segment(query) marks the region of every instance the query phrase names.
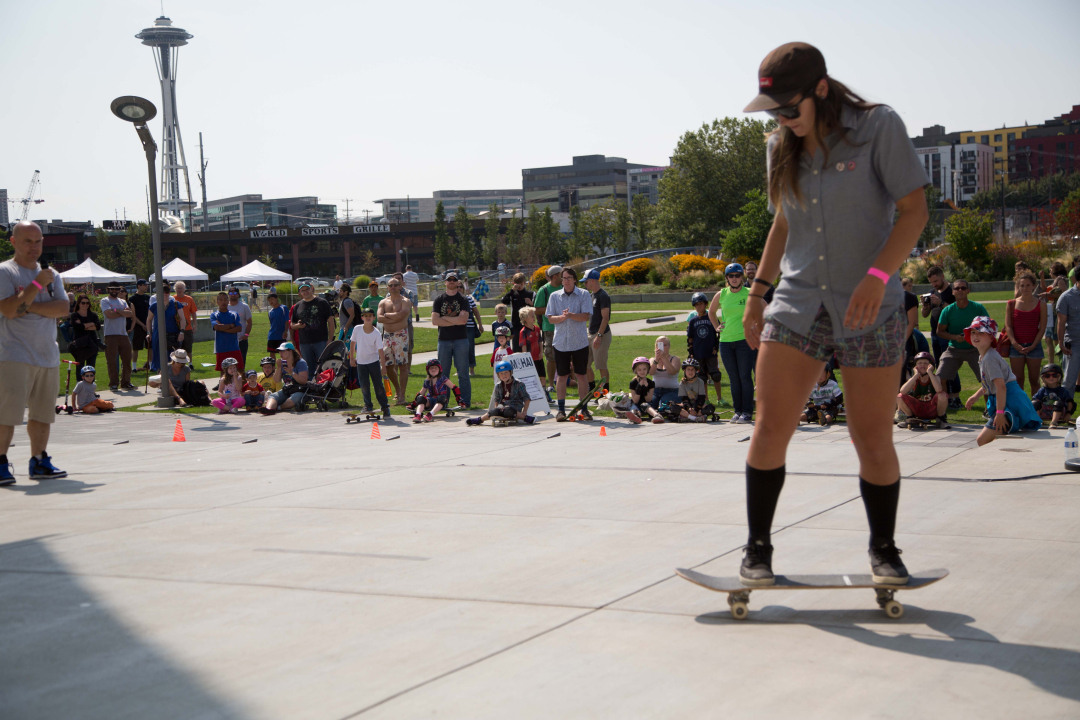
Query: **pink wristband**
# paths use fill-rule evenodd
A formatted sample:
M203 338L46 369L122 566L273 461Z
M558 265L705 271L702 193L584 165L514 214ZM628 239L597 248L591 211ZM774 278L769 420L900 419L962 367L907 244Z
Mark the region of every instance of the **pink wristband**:
M885 272L877 268L871 267L867 272L868 275L872 275L880 280L884 283L888 283L890 276Z
M43 286L34 279L34 280L31 281L31 284L35 286L39 290L44 290Z
M999 415L1001 415L1005 414L1005 410L1004 410L998 409L1000 410L996 410L996 414Z

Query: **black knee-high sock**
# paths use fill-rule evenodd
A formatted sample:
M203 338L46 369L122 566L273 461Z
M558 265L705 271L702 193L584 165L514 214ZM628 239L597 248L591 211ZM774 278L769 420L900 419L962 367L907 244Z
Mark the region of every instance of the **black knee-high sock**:
M893 540L900 488L900 479L888 486L873 485L860 477L860 490L868 519L872 542Z
M769 543L771 526L775 510L785 479L786 465L770 470L762 470L754 468L747 464L746 471L747 509L750 540Z

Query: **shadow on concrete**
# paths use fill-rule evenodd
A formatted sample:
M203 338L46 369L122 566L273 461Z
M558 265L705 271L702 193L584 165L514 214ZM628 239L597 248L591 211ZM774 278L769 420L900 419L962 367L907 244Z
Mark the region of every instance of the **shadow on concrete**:
M243 718L241 710L203 687L198 680L132 631L54 558L41 538L0 545L0 566L5 552L17 553L26 571L0 569L0 635L3 639L3 660L0 664L0 718L72 718L112 720L119 718Z
M2 487L0 490L11 492L22 492L26 495L30 496L54 494L84 494L92 492L94 488L101 487L105 483L88 484L68 477L70 478L37 481L29 480L19 480L17 484Z
M728 612L703 614L695 619L702 624L719 625L743 622L775 624L803 624L876 648L939 660L986 666L1023 677L1037 687L1063 698L1080 702L1080 652L1068 649L1001 642L994 635L970 625L975 619L964 614L927 610L905 603L905 617L890 622L880 610L841 610L798 611L782 606L766 606L747 621L735 621ZM944 638L904 634L895 635L880 633L861 626L865 624L879 625L887 622L898 634L926 627L948 636ZM771 616L782 612L783 618L760 617L767 611Z

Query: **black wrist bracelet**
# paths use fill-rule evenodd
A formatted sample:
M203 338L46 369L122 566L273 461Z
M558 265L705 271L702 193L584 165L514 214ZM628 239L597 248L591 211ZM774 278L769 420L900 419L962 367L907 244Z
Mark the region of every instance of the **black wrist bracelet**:
M771 289L775 286L768 281L758 277L754 277L753 284L761 284L767 286L767 288Z

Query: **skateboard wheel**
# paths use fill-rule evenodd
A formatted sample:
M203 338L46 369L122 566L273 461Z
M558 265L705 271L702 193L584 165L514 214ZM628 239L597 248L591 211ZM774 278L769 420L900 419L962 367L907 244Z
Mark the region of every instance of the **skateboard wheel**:
M748 608L746 602L736 601L730 602L730 609L732 617L737 620L745 620L748 616Z
M904 612L904 608L902 604L894 600L890 600L884 604L884 609L888 617L892 619L896 619L901 618Z
M352 419L351 418L347 418L346 421L347 424L351 424L352 423Z

